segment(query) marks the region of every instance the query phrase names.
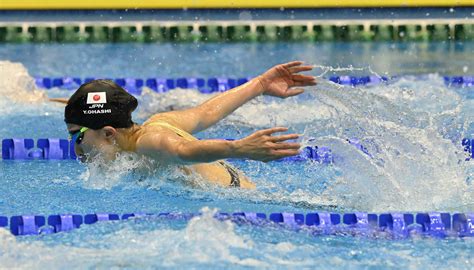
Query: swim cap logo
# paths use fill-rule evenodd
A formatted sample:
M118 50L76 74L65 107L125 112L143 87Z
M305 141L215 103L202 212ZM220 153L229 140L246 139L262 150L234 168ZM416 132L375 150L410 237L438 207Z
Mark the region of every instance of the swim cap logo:
M90 92L92 93L88 93L87 100L87 104L102 104L107 103L106 96L106 92Z
M90 92L92 93L88 93L87 100L87 104L92 104L87 108L90 110L83 110L84 115L93 114L108 114L112 113L112 109L104 109L104 104L107 103L106 96L106 92Z

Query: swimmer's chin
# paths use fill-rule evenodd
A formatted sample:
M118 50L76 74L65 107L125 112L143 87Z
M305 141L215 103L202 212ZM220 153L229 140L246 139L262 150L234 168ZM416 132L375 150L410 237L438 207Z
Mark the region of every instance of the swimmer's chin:
M87 154L77 155L77 160L85 164L95 163L99 164L100 163L104 164L115 161L117 159L117 155L105 155L102 153L95 153L91 154Z
M82 155L77 155L77 160L82 163L86 164L95 163L103 163L105 160L100 156L102 155L96 154L95 155L89 154L80 154Z

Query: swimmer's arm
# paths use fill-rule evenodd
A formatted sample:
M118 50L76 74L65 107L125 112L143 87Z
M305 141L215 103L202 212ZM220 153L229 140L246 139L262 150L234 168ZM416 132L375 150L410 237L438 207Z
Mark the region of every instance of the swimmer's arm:
M262 94L285 98L298 95L305 91L301 88L293 88L308 86L316 84L314 77L300 74L300 72L312 70L312 66L302 66L303 62L296 61L278 65L273 67L263 74L242 85L220 94L198 106L187 110L170 112L161 115L174 119L173 124L190 133L195 133L208 128L227 116L245 103Z
M210 99L202 104L192 108L184 110L167 112L158 114L155 119L161 118L167 121L185 131L192 134L206 129L219 121L250 100L263 93L263 89L258 79L256 78L242 85L220 94Z
M65 104L69 103L68 102L68 99L64 98L49 98L49 101L54 102Z
M297 134L289 134L276 136L272 136L273 133L287 131L287 128L281 127L277 127L264 130L260 130L245 138L233 141L219 140L204 140L188 141L172 133L162 134L153 134L139 139L137 143L137 153L152 156L157 156L166 161L170 161L176 163L186 164L210 162L222 159L231 158L246 158L265 162L289 156L297 155L301 146L299 143L287 142L284 141L296 139L300 136Z

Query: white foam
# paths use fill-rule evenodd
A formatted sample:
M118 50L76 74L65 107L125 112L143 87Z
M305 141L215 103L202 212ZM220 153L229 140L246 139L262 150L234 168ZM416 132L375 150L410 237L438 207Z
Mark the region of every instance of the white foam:
M221 262L245 266L269 266L265 263L251 257L238 255L241 250L253 250L254 244L246 234L242 236L237 234L233 223L229 221L218 221L212 217L217 211L206 208L202 208L202 215L192 218L184 229L149 229L141 231L139 226L134 226L135 220L130 220L127 225L122 223L122 228L114 232L97 235L95 240L79 245L60 244L49 246L35 239L19 241L5 229L0 229L0 259L2 268L17 268L21 269L42 268L66 268L75 267L86 268L91 267L95 268L128 267L135 268L150 267L150 265L170 267L182 265L216 264ZM58 238L80 236L82 228L71 233L51 235ZM95 229L109 225L105 224L88 225L89 233ZM156 224L151 220L147 224ZM136 222L140 222L139 218Z
M20 63L15 63L7 61L0 61L0 71L2 75L0 82L0 94L2 97L2 101L10 104L12 103L35 103L44 101L46 96L44 91L38 89L33 78L29 74L26 68Z
M382 210L416 210L461 209L474 204L472 181L472 164L463 161L466 156L459 144L461 139L474 118L472 101L461 98L453 89L445 86L441 77L433 73L422 79L406 76L399 79L392 84L358 88L345 87L321 80L317 87L309 87L302 96L282 100L274 98L260 97L240 108L224 120L225 124L257 128L266 128L270 126L286 126L303 129L304 133L303 143L330 147L336 155L343 157L334 166L333 178L323 193L316 195L313 189L289 174L287 181L294 186L298 186L297 190L287 190L285 186L278 183L272 183L271 176L279 168L261 164L257 177L262 179L259 190L279 190L270 195L244 192L238 196L254 196L284 202L298 202L302 200L308 203L335 204L345 207L371 211ZM34 81L22 65L8 62L0 62L3 75L0 85L0 94L4 95L2 113L19 111L16 102L34 102L44 105L44 93L34 87ZM158 94L146 89L140 98L141 102L137 114L143 119L157 112L194 106L211 97L189 89L177 89L164 94ZM83 178L86 187L109 189L123 182L130 171L139 170L143 162L138 159L122 156L104 171L99 172L100 163L92 163ZM372 158L347 143L346 139L356 137L368 150ZM20 107L22 111L32 110L36 112L43 109L42 105ZM147 183L159 189L160 185L155 179ZM321 166L316 163L304 166ZM333 171L321 169L321 173Z
M311 144L330 147L335 154L344 158L334 165L340 173L321 195L314 195L313 190L293 192L289 192L282 188L278 188L278 196L272 196L267 194L255 195L264 199L299 202L302 198L310 204L333 204L343 207L371 211L403 210L407 211L438 210L473 204L472 188L467 183L469 165L461 161L466 157L460 148L458 140L464 126L469 119L470 111L466 110L465 101L452 89L446 87L439 75L429 75L421 80L415 77L403 77L393 84L359 88L344 87L328 82L322 82L317 87L307 89L304 98L297 97L283 100L260 97L237 110L225 120L225 124L250 126L256 129L271 126L286 126L305 125L303 142L307 144L312 139ZM193 100L193 105L200 102L197 92L182 89L179 94L171 92L160 97L161 104L175 104L177 108L185 107L189 100ZM370 156L350 145L345 139L354 138L360 139L362 144L369 150ZM259 177L265 177L265 170L272 170L269 174L278 173L278 169L265 165L259 172ZM280 187L268 180L263 183L265 189ZM448 123L444 120L448 117L458 119ZM151 95L152 100L158 98Z

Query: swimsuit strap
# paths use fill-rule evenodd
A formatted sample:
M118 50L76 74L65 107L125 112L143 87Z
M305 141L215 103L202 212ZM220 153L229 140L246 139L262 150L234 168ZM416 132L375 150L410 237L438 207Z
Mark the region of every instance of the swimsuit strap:
M169 129L173 131L178 135L186 139L191 140L197 140L196 138L189 133L177 127L172 125L167 122L160 120L149 123L144 124L150 126L161 126Z

